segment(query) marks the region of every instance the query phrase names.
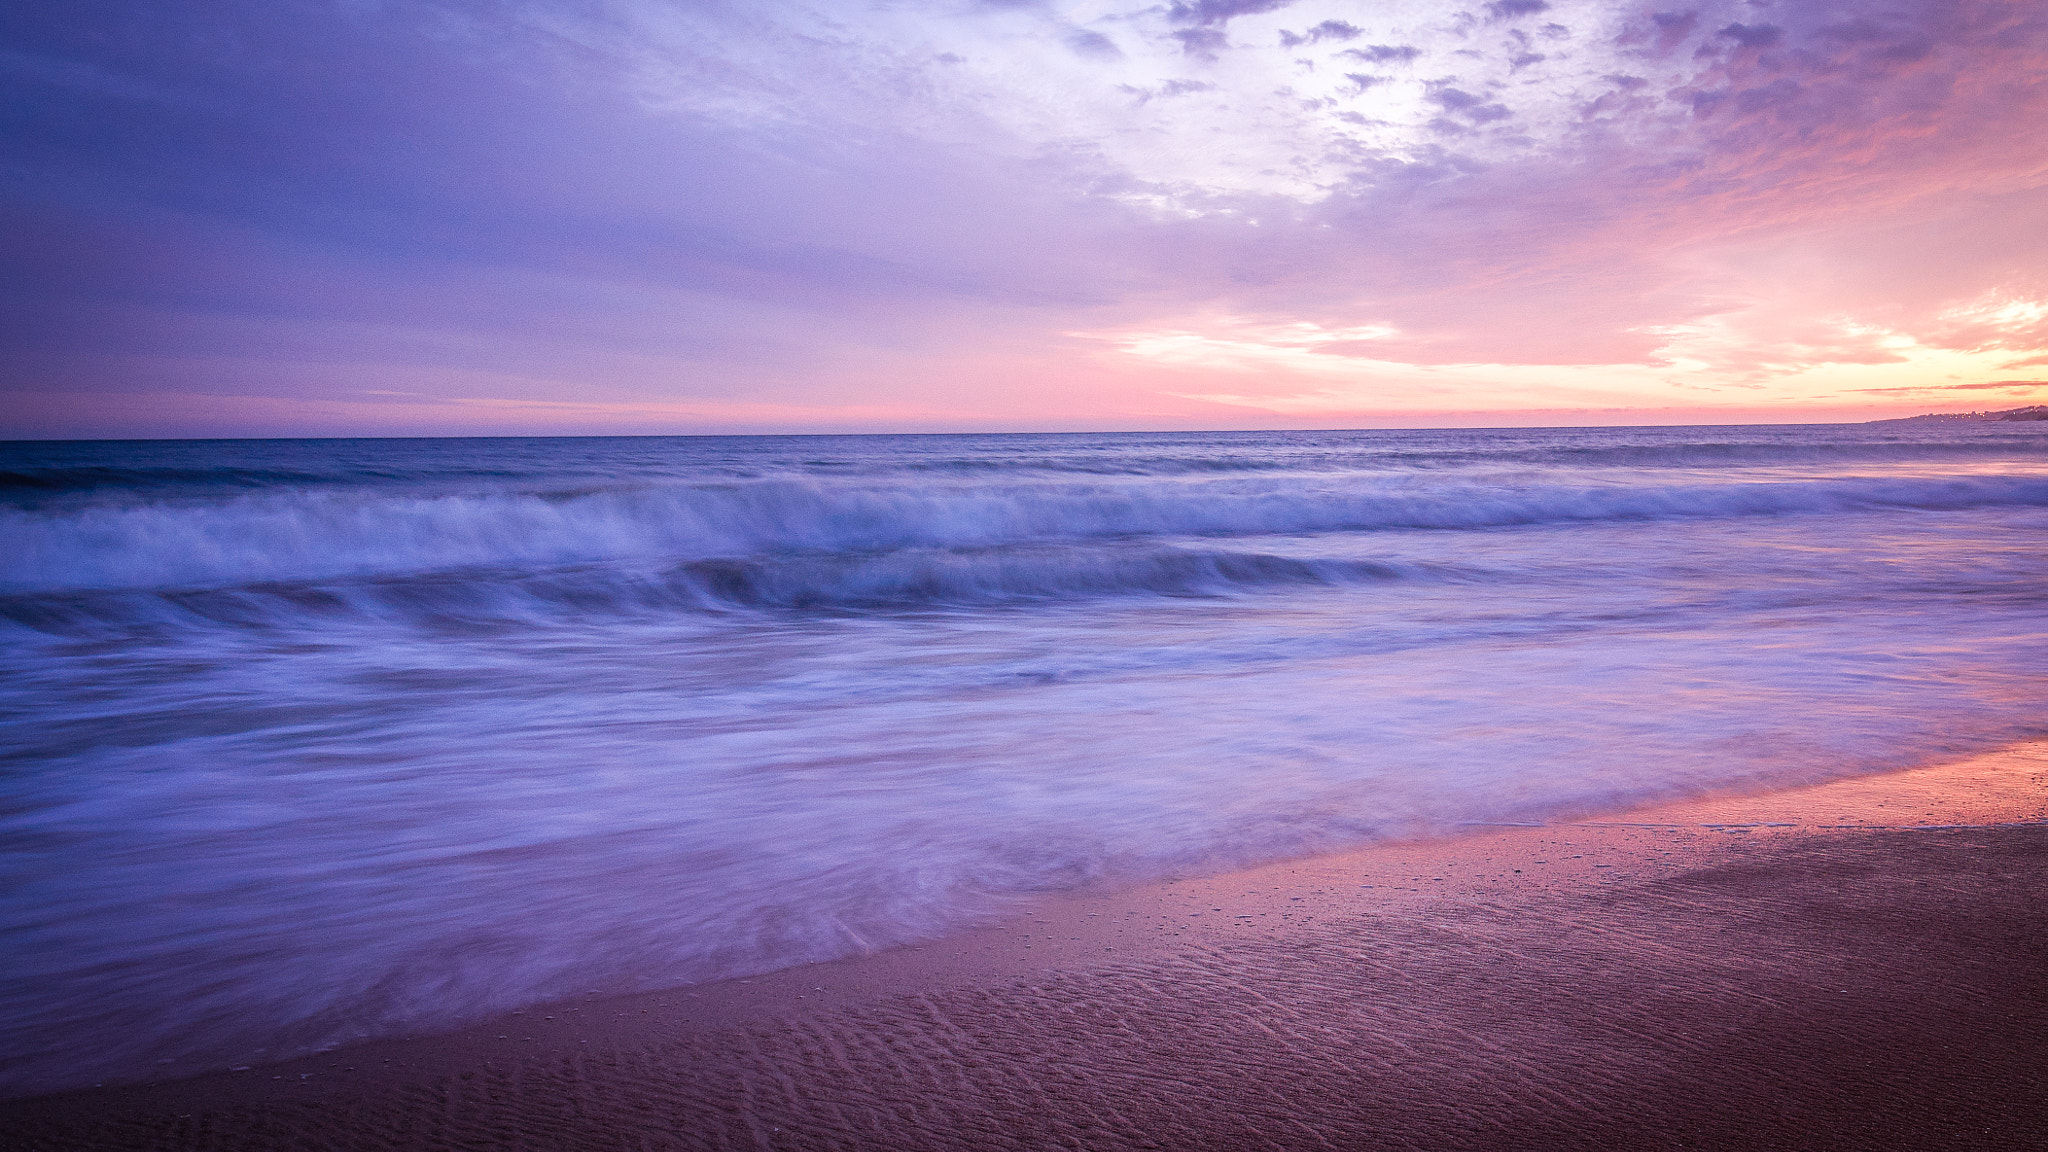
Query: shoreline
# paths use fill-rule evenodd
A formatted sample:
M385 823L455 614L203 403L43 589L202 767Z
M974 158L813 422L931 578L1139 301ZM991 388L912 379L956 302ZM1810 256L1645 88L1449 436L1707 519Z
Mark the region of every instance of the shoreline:
M784 1148L1621 1147L2009 1147L2048 1118L2048 916L2034 898L2048 883L2048 742L2031 742L1959 762L1755 795L1688 801L1535 827L1500 827L1114 891L1046 896L1007 921L917 945L714 984L543 1005L443 1035L371 1042L238 1072L0 1101L1 1148ZM1738 1114L1751 1114L1752 1134L1692 1144Z

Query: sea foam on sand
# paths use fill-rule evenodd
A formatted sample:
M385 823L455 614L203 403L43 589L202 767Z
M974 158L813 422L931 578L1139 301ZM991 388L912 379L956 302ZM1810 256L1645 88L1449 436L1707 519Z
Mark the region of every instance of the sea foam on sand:
M1372 849L1105 894L1055 897L1005 923L926 944L744 980L631 997L568 1000L448 1036L368 1045L181 1082L12 1102L0 1116L19 1148L405 1148L1168 1149L1623 1149L1680 1148L2005 1149L2033 1146L2048 1119L2048 834L2048 745L2033 744L1938 767L1766 795L1699 801Z

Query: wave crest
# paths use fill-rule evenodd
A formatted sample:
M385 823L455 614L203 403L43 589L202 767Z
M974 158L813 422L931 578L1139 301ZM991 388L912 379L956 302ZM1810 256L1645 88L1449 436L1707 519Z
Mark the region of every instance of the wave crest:
M16 593L96 589L242 586L254 583L405 575L472 567L525 569L617 561L724 562L792 555L856 555L914 549L977 549L1084 540L1236 536L1376 529L1476 529L1549 523L1779 515L1901 508L1929 510L2048 505L2048 479L2006 477L1847 479L1795 482L1645 486L1423 484L1354 477L1320 481L1292 478L1069 484L842 486L781 480L537 494L423 496L300 492L205 503L93 507L69 512L0 512L0 532L12 545L0 562L0 589Z
M585 565L537 572L467 570L398 578L177 590L130 590L0 597L0 618L46 633L75 636L140 627L291 628L337 618L395 620L418 626L445 627L508 621L748 610L827 612L1001 605L1109 595L1212 596L1277 585L1339 585L1445 574L1423 566L1133 545L1096 545L957 550L911 549L875 555L814 555L697 560L653 570L621 565Z

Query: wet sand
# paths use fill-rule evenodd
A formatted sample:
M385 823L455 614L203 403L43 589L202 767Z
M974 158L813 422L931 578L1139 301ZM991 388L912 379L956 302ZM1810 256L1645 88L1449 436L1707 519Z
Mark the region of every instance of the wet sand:
M1760 796L1692 802L1545 826L1468 828L1467 834L1111 893L1050 898L1007 922L919 946L723 984L536 1008L450 1035L369 1044L248 1070L0 1103L0 1146L9 1149L1272 1149L2007 1149L2048 1147L2048 743L1943 766Z

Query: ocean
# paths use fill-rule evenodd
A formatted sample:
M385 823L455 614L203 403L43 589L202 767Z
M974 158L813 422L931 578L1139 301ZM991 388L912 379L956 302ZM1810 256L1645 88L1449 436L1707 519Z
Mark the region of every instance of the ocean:
M0 780L0 1092L16 1094L254 1063L375 1036L427 1031L563 996L678 986L883 948L1001 916L1037 893L1211 871L1492 822L1539 822L1705 791L1771 788L1922 764L2048 733L2048 424L1887 425L1147 434L94 442L0 444Z

